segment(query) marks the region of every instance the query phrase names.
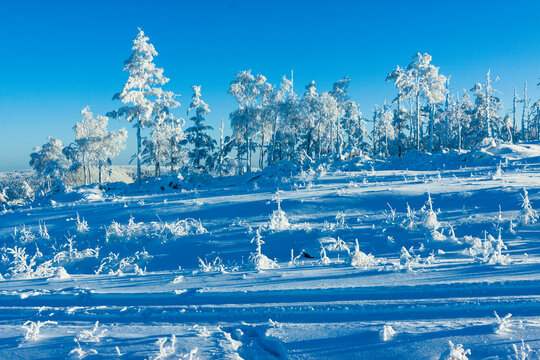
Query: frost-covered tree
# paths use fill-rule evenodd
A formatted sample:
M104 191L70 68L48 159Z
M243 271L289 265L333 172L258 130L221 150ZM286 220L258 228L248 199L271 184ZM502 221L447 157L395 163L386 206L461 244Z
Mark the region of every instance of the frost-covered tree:
M36 172L37 176L45 181L49 190L51 189L52 180L61 180L68 167L67 160L63 152L64 147L61 141L52 137L49 137L47 142L40 147L35 147L30 155L31 160L30 160L29 164Z
M474 102L475 107L473 112L468 134L470 146L478 145L495 138L500 138L501 119L499 113L502 107L502 103L499 97L493 95L499 91L493 89L490 71L486 73L486 79L485 83L477 83L471 90L475 97Z
M387 76L387 80L393 81L398 90L398 95L396 100L411 99L415 102L416 118L413 124L414 142L416 150L419 150L423 136L423 120L426 114L429 119L428 126L428 137L427 150L431 152L433 148L433 140L435 121L435 106L445 100L446 88L446 76L439 74L439 68L431 64L432 57L428 53L422 54L418 53L413 59L415 60L404 70L398 67L391 73Z
M143 155L143 163L151 164L155 164L155 175L160 177L161 171L161 166L169 164L172 174L174 171L174 167L179 163L183 153L183 149L181 145L184 138L184 133L182 130L183 119L176 119L170 110L181 105L175 99L176 95L171 92L164 92L161 96L157 98L154 104L152 129L150 136L143 141L144 146Z
M121 92L114 95L113 99L117 99L126 105L121 107L117 110L110 113L111 116L118 117L123 117L129 122L133 122L133 126L137 129L137 152L135 156L137 161L137 179L139 186L141 182L142 138L142 130L147 127L153 125L154 106L157 98L164 97L166 92L161 87L170 80L163 75L163 69L156 66L153 61L157 53L153 45L149 43L149 39L140 28L139 33L133 42L134 44L132 48L133 52L129 58L125 61L124 71L129 72L129 77Z
M252 154L256 147L254 141L254 136L258 130L261 107L261 88L266 86L266 78L262 75L253 76L250 70L238 72L230 85L229 92L238 102L238 109L230 114L231 126L237 149L237 156L239 160L245 156L246 167L248 171L251 171L252 161Z
M79 152L83 174L83 179L85 186L91 179L90 165L94 165L98 167L98 181L102 183L102 173L103 167L112 163L112 158L116 157L123 148L124 150L127 137L127 131L123 128L114 132L109 132L107 128L109 117L99 115L95 116L90 110L90 106L86 106L81 112L83 119L74 126L75 136L75 150ZM72 149L65 149L63 153L68 154L71 159L75 158L72 154Z
M267 164L272 165L285 158L289 160L293 159L297 142L297 138L298 100L293 88L292 73L291 79L287 79L284 75L278 90L273 92L274 95L269 106L271 110L271 135L268 147Z
M212 167L212 153L215 151L216 141L210 137L207 133L208 130L213 130L211 126L205 124L205 115L211 111L208 106L201 98L201 86L193 86L194 93L192 97L192 101L188 110L188 115L192 110L194 114L190 119L193 123L193 125L185 130L186 142L192 146L192 148L189 152L189 159L197 170L206 171Z
M389 142L395 139L395 132L393 124L394 113L385 105L382 109L375 112L374 135L374 139L377 143L376 149L378 149L378 152L382 154L386 157L390 156L389 147Z
M300 148L303 153L303 155L311 159L315 158L315 142L318 138L320 134L315 133L319 130L320 117L322 110L322 106L320 96L317 92L316 88L315 81L311 81L306 87L306 91L300 101L301 113L301 124L300 133L301 141Z

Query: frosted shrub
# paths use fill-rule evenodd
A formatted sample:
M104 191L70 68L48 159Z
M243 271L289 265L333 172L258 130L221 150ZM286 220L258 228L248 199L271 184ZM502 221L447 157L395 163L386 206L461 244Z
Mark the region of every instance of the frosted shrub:
M406 217L402 223L402 227L403 227L408 230L412 230L416 228L416 221L417 223L416 215L416 211L413 210L407 202L407 213Z
M537 222L539 218L537 211L533 209L529 199L527 190L523 188L523 195L521 195L522 200L521 211L517 219L517 221L520 225L524 225L533 224Z
M26 229L26 225L22 225L20 229L18 227L14 227L14 229L12 235L13 239L21 244L25 244L36 241L36 235L32 232L30 228Z
M387 204L390 210L385 210L383 214L384 214L386 218L386 222L392 224L395 222L396 216L396 210L392 208L392 207L388 202Z
M76 347L69 352L69 355L75 355L78 359L82 359L90 355L94 355L98 354L96 350L94 349L83 350L78 340L75 337L74 341L77 345L77 347Z
M98 269L94 271L96 275L103 273L107 273L111 275L123 275L129 273L139 275L146 275L146 267L142 267L151 256L144 250L142 251L137 251L134 255L123 258L120 258L119 254L110 252L108 256L103 259Z
M157 344L159 347L159 352L157 356L152 359L157 360L159 360L168 358L170 356L174 355L176 352L176 336L173 334L170 339L166 338L166 337L158 339Z
M502 180L502 176L503 174L501 166L501 163L499 163L495 172L492 176L492 179L495 180Z
M454 345L452 341L449 341L449 345L450 347L449 354L443 359L446 360L468 360L468 357L465 355L470 355L471 353L472 352L468 349L464 349L462 344L460 344Z
M41 326L42 327L46 325L57 325L57 322L53 321L47 321L43 322L39 321L35 322L31 321L26 321L22 326L22 328L27 331L26 332L24 338L29 341L37 341L40 333Z
M36 263L36 259L38 256L38 252L30 258L28 254L26 254L26 248L20 248L16 246L13 248L6 248L5 252L13 257L11 261L8 270L12 279L26 279L48 277L52 276L56 273L56 268L52 266L52 261L50 260L44 262L38 265Z
M75 236L66 236L66 243L61 246L62 249L66 249L59 252L54 256L53 261L55 263L65 263L73 261L81 260L87 258L99 258L99 248L94 249L90 249L90 248L80 251L74 247L74 242Z
M510 319L512 315L513 314L509 313L501 319L497 313L498 312L494 312L494 316L496 317L496 322L494 326L494 329L495 333L500 334L504 334L512 331L511 326L512 328L512 324Z
M96 321L92 329L90 330L84 330L79 333L77 337L78 340L84 342L100 342L101 338L104 336L107 331L108 330L101 327L100 329L99 325L99 321Z
M123 225L113 221L106 229L106 235L107 239L113 239L128 240L142 236L144 236L159 239L163 241L170 239L175 239L182 236L194 234L203 234L208 232L203 226L200 220L196 220L192 218L170 222L152 222L148 224L135 222L133 217L131 215L128 224Z
M527 360L531 359L532 360L533 352L531 348L528 344L526 345L525 346L523 339L519 348L515 345L517 344L512 344L512 349L514 353L510 359L515 360Z
M262 253L261 247L264 243L260 234L260 230L258 228L256 234L250 243L256 243L257 247L256 252L252 253L249 258L251 262L255 269L259 271L262 270L266 270L270 269L279 268L279 265L274 261L270 259Z
M203 234L208 232L203 226L200 220L197 220L190 218L187 219L174 221L172 222L152 222L150 231L152 236L158 237L164 239L174 238L187 235L194 234Z
M471 245L464 253L473 257L475 260L492 265L506 265L510 263L509 255L503 255L501 250L506 250L507 248L501 238L500 230L497 240L492 235L485 233L484 240L468 236L464 236L464 241Z
M348 246L345 241L344 241L338 237L337 239L331 239L332 241L333 242L326 246L326 249L330 251L347 251L347 253L350 253L350 250Z
M76 222L76 228L77 232L82 233L88 232L89 231L89 227L87 221L79 216L79 213L77 213Z
M380 332L380 337L384 342L392 340L395 336L396 335L396 331L389 325L384 325L383 329Z
M421 211L422 215L422 225L425 229L430 230L437 230L440 226L440 225L437 219L437 214L434 212L433 207L433 203L430 195L428 192L428 199Z
M220 257L217 257L212 261L205 259L204 260L199 257L198 259L199 263L199 270L203 272L225 272L226 269Z
M145 227L143 223L136 223L131 215L127 225L122 225L114 221L111 224L106 230L106 236L108 240L111 236L124 239L129 239L133 237L139 236L144 234Z
M43 225L40 221L39 226L39 234L40 238L47 240L51 239L50 238L50 234L49 236L47 228L44 222Z
M412 270L417 267L420 266L420 257L419 255L415 255L412 247L408 250L404 247L401 248L400 261L400 267L408 270Z
M286 214L281 208L281 203L280 192L278 191L274 198L277 203L277 210L274 210L270 217L270 221L268 225L268 229L278 231L282 231L291 229L291 225L289 222Z
M358 241L356 238L354 251L351 255L350 260L350 265L356 268L361 268L366 269L372 266L378 265L379 263L372 254L365 254L364 252L360 251Z
M328 258L325 247L321 245L320 259L320 263L324 265L328 265L332 263L331 262L330 258Z

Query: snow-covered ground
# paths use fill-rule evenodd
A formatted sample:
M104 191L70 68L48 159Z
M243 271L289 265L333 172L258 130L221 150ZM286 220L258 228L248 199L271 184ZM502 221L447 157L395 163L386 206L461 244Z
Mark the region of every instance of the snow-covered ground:
M104 190L94 186L76 188L0 214L1 272L5 279L0 282L0 358L38 359L87 358L172 359L537 359L540 348L540 225L526 223L521 208L525 188L533 208L540 209L540 152L536 144L522 148L498 149L477 156L449 154L436 158L439 170L407 160L394 160L395 171L387 164L361 165L354 162L299 172L275 169L188 186L171 178L149 182L140 190L135 185L111 184Z

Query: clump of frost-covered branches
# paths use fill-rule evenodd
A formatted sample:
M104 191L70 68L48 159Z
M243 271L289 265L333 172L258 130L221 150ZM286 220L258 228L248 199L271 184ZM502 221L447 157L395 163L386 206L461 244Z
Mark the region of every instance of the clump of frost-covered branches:
M28 321L23 324L22 327L26 332L24 338L28 341L34 341L38 340L40 333L41 328L46 325L57 325L57 322L48 320L43 322L39 321L36 322L32 321Z
M207 233L200 220L196 220L191 218L169 222L161 222L163 221L149 223L135 222L133 216L131 216L127 224L121 224L115 221L112 222L106 229L106 239L112 239L127 240L143 236L155 238L163 240L174 239L182 236L194 234L202 234Z
M199 265L199 271L207 273L210 272L215 272L226 273L232 271L238 271L239 267L235 265L230 264L226 265L220 257L216 256L213 260L203 259L199 257L198 259Z
M495 310L494 315L496 318L496 323L495 321L494 329L495 333L500 334L504 334L508 333L512 331L512 324L511 319L512 315L513 314L509 313L507 315L502 318L498 315L496 311Z
M351 255L350 260L350 265L356 268L360 268L367 269L373 266L378 266L379 262L373 255L369 254L365 254L364 252L360 251L358 241L356 238L355 243L355 247L354 251Z
M510 259L509 255L502 254L502 250L507 250L507 247L504 243L501 237L501 233L499 230L498 238L496 239L490 234L485 233L483 240L477 237L465 236L464 241L471 246L464 251L465 254L473 257L477 261L491 265L507 265L510 263Z
M443 359L446 360L468 360L467 354L468 355L472 354L471 353L470 349L464 349L462 344L458 344L456 345L451 341L449 341L449 347L450 345L449 354Z
M11 279L25 279L49 277L53 276L58 269L52 265L52 260L48 260L38 264L36 263L36 259L43 255L38 251L31 257L26 253L26 248L16 246L12 248L5 248L4 251L8 259L11 258L9 265L8 272Z
M260 229L257 229L255 237L251 241L251 243L256 243L257 248L255 252L251 253L249 259L255 269L259 271L264 270L270 269L279 268L279 265L273 260L269 259L266 255L262 254L262 245L264 242L260 233Z
M276 200L277 206L277 210L274 210L271 216L270 215L270 220L268 224L268 229L278 231L290 230L291 226L286 214L281 208L281 200L280 193L281 192L277 191L274 197L275 202Z
M61 246L62 249L66 249L55 254L53 261L55 263L64 263L81 260L87 258L99 258L99 248L96 247L95 249L88 248L80 251L75 247L75 236L66 236L66 243Z
M99 327L99 321L96 321L92 329L90 330L84 330L79 333L77 337L78 340L82 342L100 342L102 337L104 337L104 336L107 331L108 330L103 327Z
M145 249L141 251L138 251L133 255L123 258L117 253L110 252L108 256L102 259L101 263L97 270L95 270L95 274L98 275L102 273L107 273L111 275L122 275L127 274L146 275L146 266L144 266L151 257Z
M173 334L170 339L166 338L167 337L160 338L158 339L157 344L159 347L159 351L157 355L152 359L157 360L165 359L175 354L176 352L176 336Z

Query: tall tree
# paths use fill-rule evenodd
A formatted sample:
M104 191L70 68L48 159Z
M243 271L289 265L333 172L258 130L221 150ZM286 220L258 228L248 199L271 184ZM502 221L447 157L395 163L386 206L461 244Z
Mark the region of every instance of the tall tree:
M193 125L185 130L186 140L192 147L189 153L189 157L196 169L206 171L211 167L211 157L216 145L216 141L210 137L207 133L208 130L213 130L211 126L205 124L205 115L211 111L208 106L201 98L201 86L191 86L194 91L188 113L194 110L194 114L190 119L193 123Z
M137 152L135 156L137 163L137 181L140 186L141 182L142 138L142 130L146 127L153 125L153 121L154 105L157 98L164 97L165 92L161 87L170 80L163 75L163 69L156 66L153 61L157 53L153 45L149 43L149 39L139 27L139 32L137 36L133 41L132 54L125 62L124 71L129 72L129 77L121 92L114 95L113 99L118 99L123 103L128 105L120 107L119 109L110 113L110 116L119 117L123 117L129 122L134 122L133 126L137 129Z

